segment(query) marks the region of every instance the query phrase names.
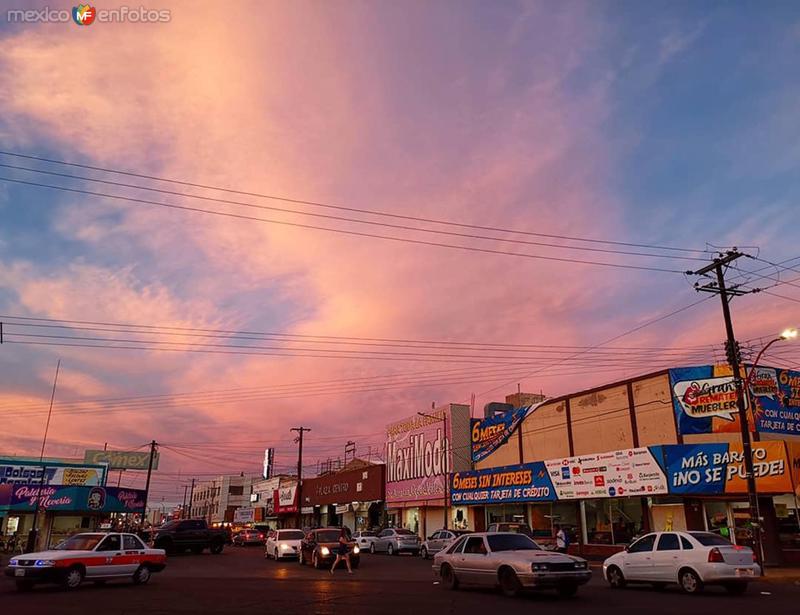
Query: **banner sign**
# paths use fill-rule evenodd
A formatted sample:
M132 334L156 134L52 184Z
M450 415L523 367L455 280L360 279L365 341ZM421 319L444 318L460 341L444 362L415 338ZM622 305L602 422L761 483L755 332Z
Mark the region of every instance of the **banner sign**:
M14 485L9 491L6 502L0 501L0 505L16 512L30 512L34 510L38 499L40 510L82 512L82 513L141 512L144 505L145 491L141 490L111 487L87 486L51 485L40 486L35 485Z
M274 514L297 513L297 483L281 485L274 493Z
M531 405L483 419L471 419L472 462L478 462L485 458L506 442L517 427L531 410Z
M800 435L800 372L789 370L757 367L750 378L748 387L756 419L757 430L763 432Z
M251 507L240 507L235 510L233 519L234 523L250 523L254 522L255 516L255 509Z
M555 488L558 499L568 500L585 498L624 497L636 495L667 494L667 479L658 462L648 448L643 447L574 457L544 462Z
M524 502L549 501L556 500L555 491L549 477L544 463L540 461L531 463L495 468L454 473L450 477L450 485L451 501L453 505L513 503Z
M105 481L106 466L96 465L87 466L54 462L43 462L13 461L9 459L0 459L0 484L27 485L48 485L52 484L61 485L102 485Z
M84 457L85 463L98 464L108 464L108 468L112 470L148 470L150 457L150 451L122 451L100 450L86 450ZM156 451L154 456L152 470L158 470L159 455Z
M738 494L747 492L746 476L742 447L737 442L687 445L668 445L652 448L661 450L664 469L669 481L669 492L675 494ZM789 493L793 492L792 471L784 441L766 441L752 443L754 467L757 490L761 493Z

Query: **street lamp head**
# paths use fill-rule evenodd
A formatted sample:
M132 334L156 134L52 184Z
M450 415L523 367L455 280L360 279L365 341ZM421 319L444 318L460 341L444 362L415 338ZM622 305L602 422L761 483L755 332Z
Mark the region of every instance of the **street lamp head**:
M798 334L798 330L795 328L788 328L779 335L782 340L792 340L797 338Z

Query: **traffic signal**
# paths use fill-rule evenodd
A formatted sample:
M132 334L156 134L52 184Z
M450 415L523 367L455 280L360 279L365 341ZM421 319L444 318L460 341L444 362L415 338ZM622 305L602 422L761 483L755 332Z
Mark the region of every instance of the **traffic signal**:
M742 361L741 351L740 346L738 341L734 341L732 345L729 341L725 341L725 350L728 363L732 366L736 363L737 364L741 365Z

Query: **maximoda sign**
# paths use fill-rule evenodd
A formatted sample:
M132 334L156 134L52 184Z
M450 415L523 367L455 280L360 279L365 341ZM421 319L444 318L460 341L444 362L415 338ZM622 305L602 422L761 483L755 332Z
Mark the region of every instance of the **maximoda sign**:
M425 416L415 415L387 426L386 459L386 500L388 504L416 501L440 501L445 497L446 477L451 471L465 471L469 469L469 406L450 404L445 407L425 412ZM455 446L465 454L453 456Z

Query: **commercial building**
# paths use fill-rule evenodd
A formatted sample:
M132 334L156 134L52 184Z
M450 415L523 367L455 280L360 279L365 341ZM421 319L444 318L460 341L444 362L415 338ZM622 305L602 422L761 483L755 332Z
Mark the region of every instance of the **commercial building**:
M464 507L450 508L447 492L447 473L467 470L471 467L470 450L470 407L462 404L448 404L441 407L416 414L387 426L387 438L385 448L386 470L386 491L387 525L409 529L424 537L444 526L447 518L447 527L457 527L466 524L465 516L468 510Z
M607 554L621 549L643 531L672 529L709 530L729 537L738 544L753 544L754 524L748 506L735 388L729 366L703 366L665 370L552 399L533 406L474 421L471 441L475 470L450 474L452 504L469 506L474 530L484 529L489 522L526 521L543 541L548 541L557 522L571 532L573 549L585 554ZM758 368L747 389L755 461L765 561L770 564L800 563L800 528L797 501L800 478L800 373L774 368Z
M267 526L273 528L295 527L297 508L296 499L297 481L294 476L282 475L256 481L252 484L251 502L250 506L254 508L254 524L261 526Z
M197 484L192 494L190 508L190 518L204 518L208 523L213 525L230 524L234 522L235 511L240 508L249 507L251 503L250 499L253 483L259 481L258 477L240 474L241 475L225 475Z
M304 480L302 487L302 502L303 524L310 527L331 526L345 526L354 531L376 528L382 524L384 505L385 473L386 467L382 464L377 464L358 459L354 459L341 470Z
M75 460L53 459L35 459L15 457L0 458L0 534L7 537L16 536L18 543L24 543L28 533L33 527L35 518L38 532L37 548L43 549L56 544L68 536L81 531L90 531L98 528L113 516L128 517L138 519L143 509L145 493L141 490L106 486L107 464L90 464Z

